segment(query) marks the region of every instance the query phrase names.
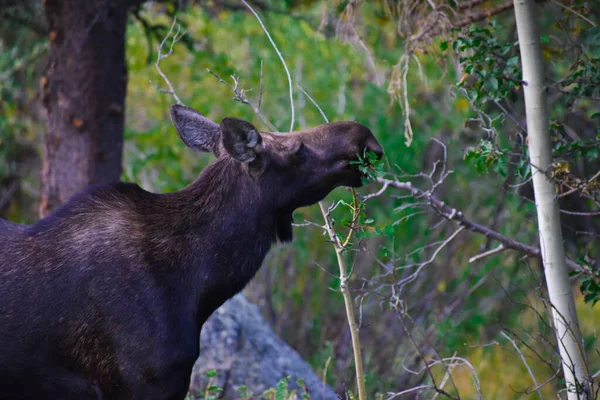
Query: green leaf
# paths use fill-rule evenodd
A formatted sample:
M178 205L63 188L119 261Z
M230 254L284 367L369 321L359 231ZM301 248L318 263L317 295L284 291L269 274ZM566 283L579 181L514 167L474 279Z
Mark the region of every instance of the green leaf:
M506 177L507 171L507 167L506 162L502 159L498 159L495 166L494 165L494 170L499 174L504 177Z
M497 78L494 76L490 76L486 82L486 86L487 86L489 90L493 91L497 91L499 83Z
M516 66L519 64L519 56L515 56L510 58L509 58L507 62L507 65Z
M389 225L384 228L384 232L385 236L392 237L395 235L395 230L393 225Z
M215 377L217 375L217 371L215 370L211 370L206 373L206 377L211 378Z

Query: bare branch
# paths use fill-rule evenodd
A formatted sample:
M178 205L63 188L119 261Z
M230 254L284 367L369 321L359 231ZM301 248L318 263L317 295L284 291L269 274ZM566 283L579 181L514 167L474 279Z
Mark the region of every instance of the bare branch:
M239 89L239 79L233 75L232 78L234 84L232 85L226 81L217 74L208 68L207 70L209 73L219 80L219 82L224 84L232 90L234 94L234 100L249 106L261 119L272 131L279 131L268 119L260 110L260 108L256 106L246 97L245 93L250 90ZM261 87L259 96L259 105L262 97L262 67L261 70Z
M451 374L453 370L456 366L458 364L453 363L448 365L446 371L442 380L439 387L443 388L448 379L452 379ZM436 392L432 398L432 400L434 400L439 396L439 392ZM454 357L455 357L457 353L455 352L453 356Z
M572 8L565 5L556 0L549 0L553 3L561 8L562 8L576 15L589 24L594 27L598 26L592 21L586 17L582 14L573 9Z
M417 344L415 339L409 330L404 319L407 315L404 310L394 305L393 306L398 314L399 319L404 330L407 336L421 359L425 364L425 368L429 376L434 388L436 392L445 396L451 399L457 400L461 397L456 397L449 393L445 390L437 385L435 378L431 370L431 366L426 360L425 356ZM442 362L443 365L448 371L446 363ZM454 387L456 391L456 386L454 386Z
M422 269L433 262L441 250L447 245L462 232L465 228L464 226L460 226L455 232L443 241L441 243L436 249L433 253L431 257L427 260L421 263L415 264L419 267L412 274L407 277L401 280L396 284L400 287L409 283L415 280L418 276ZM414 265L410 265L402 268L408 268Z
M257 108L259 112L262 104L263 88L263 60L261 60L260 69L259 91L259 95L258 104Z
M514 1L510 0L494 8L477 13L473 13L462 19L452 24L454 28L462 27L468 25L490 18L495 15L496 15L513 8L513 2Z
M470 1L462 1L458 4L458 8L461 10L463 10L473 8L485 2L485 0L472 0Z
M398 189L409 191L413 197L426 199L428 203L439 215L448 220L453 220L473 232L478 233L498 242L502 243L505 248L509 249L516 250L529 256L538 258L541 257L540 249L511 239L500 233L482 225L476 223L466 218L462 212L445 204L430 193L414 187L411 182L399 182L401 181L378 178L377 181L382 184L388 183L388 186ZM575 271L579 271L594 278L594 274L588 266L579 264L567 258L567 264L570 269Z
M469 259L469 263L472 263L483 258L496 254L506 249L502 243L495 248L485 252L479 254L474 256Z
M324 230L325 230L325 226L305 219L304 222L300 223L292 223L292 226L299 227L305 227L312 226L320 228Z
M325 122L329 123L329 120L321 108L311 96L298 84L297 85L297 86L300 90L312 103L318 110L325 121Z
M571 215L590 216L598 216L600 215L600 211L596 212L582 212L568 211L563 209L559 209L560 212L566 214Z
M240 0L254 15L258 21L282 63L288 78L289 90L290 103L291 111L291 117L290 132L293 131L295 115L293 96L293 92L292 81L290 73L283 57L280 51L273 40L270 34L266 28L258 14L254 10L245 0Z
M382 188L378 191L362 197L362 201L363 203L372 198L377 197L383 194L387 189L389 185L389 183L387 182L383 184Z
M401 105L404 116L404 120L406 145L409 146L412 142L414 136L410 119L411 110L408 95L407 75L409 70L410 52L408 52L402 55L398 63L393 67L391 79L387 91L392 97L392 99L397 101Z
M181 26L175 22L177 22L176 16L175 17L167 34L164 38L160 44L158 48L157 61L156 59L155 67L160 75L168 86L170 89L161 89L151 81L149 82L154 85L160 93L167 93L172 95L177 103L178 104L183 105L183 103L177 95L170 81L164 72L160 69L160 62L164 59L168 57L173 54L173 49L175 44L185 35L185 31L181 32ZM170 38L176 25L177 25L177 30L173 36L171 44L168 52L163 54L163 48L168 39Z
M394 393L390 392L387 393L388 397L387 396L386 400L391 400L403 395L408 394L425 389L429 389L434 387L431 385L421 385L409 389L403 390L404 391Z
M360 51L364 53L365 57L366 66L371 76L371 80L378 86L382 85L382 80L379 76L373 56L369 48L356 30L355 25L355 18L356 8L362 3L359 1L349 1L341 13L336 24L335 32L338 38L357 47Z
M515 341L506 334L505 332L501 331L500 334L510 342L515 349L516 351L519 355L529 374L536 388L538 388L537 391L539 398L542 400L543 398L536 379L523 354L520 350Z
M356 321L353 308L352 297L348 286L348 282L352 273L352 269L348 273L343 253L351 238L355 223L359 215L358 210L356 194L353 189L353 221L350 231L346 240L342 243L336 232L331 218L331 214L338 205L342 204L341 200L333 204L327 209L323 201L318 202L325 223L325 227L335 251L338 263L340 284L340 291L344 299L346 314L350 333L355 364L356 384L359 397L360 400L366 400L366 389L364 379L363 362L361 353L361 349L359 333L360 326ZM298 85L303 94L316 106L325 121L329 122L327 116L312 97ZM360 310L362 314L362 307Z
M326 361L325 366L323 372L323 380L322 378L323 384L322 397L325 398L325 393L327 385L327 371L332 358L330 355Z

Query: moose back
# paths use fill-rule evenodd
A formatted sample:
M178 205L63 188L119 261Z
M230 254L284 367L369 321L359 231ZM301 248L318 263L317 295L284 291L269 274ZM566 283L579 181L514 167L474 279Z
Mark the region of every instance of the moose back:
M191 185L178 192L165 194L149 193L131 182L92 187L76 196L49 216L30 227L0 220L0 398L5 399L183 399L187 393L192 367L199 354L199 335L203 323L225 301L243 289L259 268L272 243L292 240L292 214L295 209L318 202L337 186L360 186L362 176L352 161L365 151L383 154L380 146L368 128L353 122L337 122L290 134L260 133L250 122L225 117L219 125L190 108L174 104L171 108L171 118L183 142L193 150L213 152L217 157Z

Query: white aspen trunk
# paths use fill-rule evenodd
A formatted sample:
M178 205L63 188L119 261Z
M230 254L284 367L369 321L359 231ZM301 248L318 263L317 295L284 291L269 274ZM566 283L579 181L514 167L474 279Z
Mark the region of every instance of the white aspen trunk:
M547 177L544 172L551 166L552 154L549 130L549 113L544 76L540 36L537 23L541 11L533 0L515 0L514 5L522 63L529 150L542 257L549 295L553 308L553 320L562 362L569 400L591 398L588 391L588 374L570 280L568 274L555 186Z

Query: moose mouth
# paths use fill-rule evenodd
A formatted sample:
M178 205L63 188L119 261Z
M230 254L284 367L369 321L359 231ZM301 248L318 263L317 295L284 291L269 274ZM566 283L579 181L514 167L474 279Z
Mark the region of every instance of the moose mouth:
M365 182L368 180L368 176L359 170L356 166L352 165L350 166L352 175L350 184L346 185L350 187L357 188L364 186Z
M342 172L344 175L342 186L346 186L350 187L357 188L364 186L372 177L366 172L374 166L369 163L363 165L363 168L359 168L358 160L353 160L351 161L345 161L344 167L342 168Z
M339 167L337 171L330 181L331 185L330 190L333 190L333 188L341 186L347 187L358 188L363 186L366 176L360 171L356 165L352 165L349 161L345 160L343 163L344 165Z

